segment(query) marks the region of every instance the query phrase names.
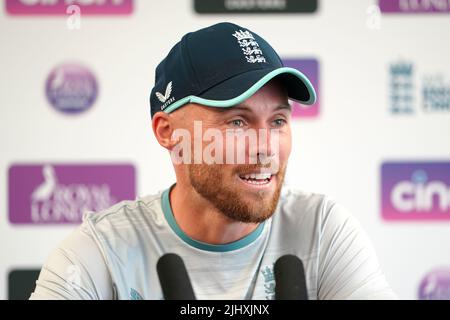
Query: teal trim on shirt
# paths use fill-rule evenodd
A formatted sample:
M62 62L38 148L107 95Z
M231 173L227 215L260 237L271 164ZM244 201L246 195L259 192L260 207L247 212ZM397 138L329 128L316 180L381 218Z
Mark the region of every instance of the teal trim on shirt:
M161 200L162 206L162 210L167 221L169 225L176 234L186 243L196 248L207 251L218 252L226 252L236 250L244 247L252 243L259 237L262 232L264 228L265 222L260 223L258 227L248 235L241 239L231 243L218 245L205 243L200 241L195 240L190 237L183 232L175 220L173 212L171 208L170 200L169 196L171 187L163 191Z

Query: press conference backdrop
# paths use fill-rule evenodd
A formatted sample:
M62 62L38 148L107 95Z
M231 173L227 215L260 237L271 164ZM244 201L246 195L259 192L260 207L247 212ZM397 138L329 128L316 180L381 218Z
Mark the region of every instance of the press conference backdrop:
M347 207L359 220L371 238L388 281L402 299L450 299L450 2L442 0L319 1L271 0L173 0L161 1L127 0L83 1L5 0L0 11L0 235L0 299L19 299L29 296L36 273L54 247L78 225L84 210L98 211L124 199L131 199L167 188L175 179L169 156L158 144L152 134L148 100L154 81L154 69L176 41L185 33L222 21L234 22L260 34L274 46L288 66L298 68L310 78L318 93L318 102L309 109L295 108L292 128L294 143L287 174L287 183L302 190L328 194ZM74 276L74 270L68 270L68 277Z

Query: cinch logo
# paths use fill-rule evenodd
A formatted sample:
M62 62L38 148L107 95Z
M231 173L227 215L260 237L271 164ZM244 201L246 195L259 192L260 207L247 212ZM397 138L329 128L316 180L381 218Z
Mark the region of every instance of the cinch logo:
M80 113L89 109L94 103L98 95L98 85L94 75L89 69L81 65L75 64L65 64L56 67L52 70L47 79L45 87L47 99L52 106L57 110L61 112L72 114Z
M386 13L401 13L405 14L420 13L450 13L450 2L447 0L379 0L379 5L381 12Z
M383 164L381 170L381 203L382 217L387 220L445 220L450 219L450 162L408 163L397 163L389 162Z
M308 106L302 105L296 102L291 102L292 107L292 118L304 118L308 117L311 118L318 117L319 113L320 101L319 76L319 62L315 59L282 59L285 67L289 67L294 68L306 75L315 89L317 97L316 102L312 105Z
M135 170L133 165L56 165L46 164L44 165L12 165L9 169L8 179L9 215L10 222L14 224L77 223L81 222L82 216L85 211L99 211L105 209L122 200L135 200Z
M446 268L447 269L438 269L431 272L426 275L421 282L418 295L420 300L450 300L450 269Z
M77 5L80 9L80 13L83 15L128 15L132 13L133 9L133 0L6 0L6 11L11 15L67 15L66 9L72 5Z

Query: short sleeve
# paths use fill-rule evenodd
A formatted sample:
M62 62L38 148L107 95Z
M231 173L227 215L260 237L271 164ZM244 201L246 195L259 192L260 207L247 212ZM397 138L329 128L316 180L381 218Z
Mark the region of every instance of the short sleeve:
M374 249L368 237L358 222L344 207L329 200L324 206L321 218L319 244L318 287L318 299L397 299L396 295L389 286L381 269Z
M42 268L38 279L36 283L36 287L29 300L51 300L55 299L76 300L88 300L109 299L113 299L113 291L112 284L108 270L100 250L87 229L82 226L78 228L56 248L47 260Z

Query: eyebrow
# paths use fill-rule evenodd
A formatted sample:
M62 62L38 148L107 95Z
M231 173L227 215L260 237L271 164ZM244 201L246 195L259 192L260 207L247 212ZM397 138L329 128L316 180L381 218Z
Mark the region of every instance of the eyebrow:
M227 110L238 110L247 111L251 111L252 107L249 106L244 104L240 104L242 105L235 106ZM291 111L292 108L290 104L282 104L278 106L274 109L274 111L286 109L290 111Z

